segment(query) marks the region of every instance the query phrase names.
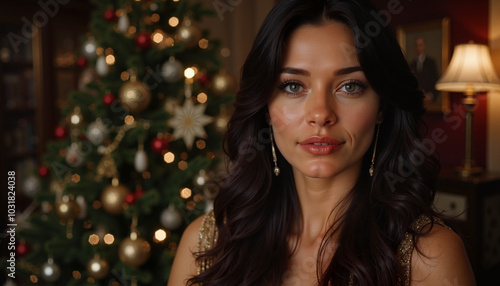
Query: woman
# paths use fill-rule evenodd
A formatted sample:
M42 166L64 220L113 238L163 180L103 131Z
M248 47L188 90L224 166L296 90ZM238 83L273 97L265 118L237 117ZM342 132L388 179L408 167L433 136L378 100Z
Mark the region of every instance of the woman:
M431 207L439 165L421 143L419 115L423 113L423 96L395 40L388 29L375 25L377 12L371 4L361 0L282 0L270 13L263 24L242 70L241 83L225 140L225 147L231 163L230 173L214 204L214 212L198 219L187 228L180 243L168 285L406 285L474 285L474 279L461 239L446 226Z

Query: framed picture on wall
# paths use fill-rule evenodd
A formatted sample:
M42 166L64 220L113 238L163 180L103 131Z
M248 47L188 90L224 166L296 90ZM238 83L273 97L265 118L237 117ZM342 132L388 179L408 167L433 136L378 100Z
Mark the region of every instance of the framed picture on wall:
M419 82L419 87L425 92L425 105L428 112L439 112L448 113L450 108L449 97L449 93L435 90L435 84L447 68L449 60L450 42L450 29L449 18L446 17L439 20L417 23L403 25L397 26L397 34L398 40L410 66Z

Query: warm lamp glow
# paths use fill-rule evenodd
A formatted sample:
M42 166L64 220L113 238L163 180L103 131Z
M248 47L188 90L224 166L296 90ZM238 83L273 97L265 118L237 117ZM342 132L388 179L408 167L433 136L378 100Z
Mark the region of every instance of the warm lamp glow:
M456 46L449 66L443 76L436 84L436 89L445 91L458 92L462 92L466 95L462 100L465 110L465 154L463 164L455 168L456 173L462 177L468 177L483 174L482 168L475 165L473 157L473 122L474 110L477 103L475 96L476 92L484 92L497 89L500 89L500 80L496 74L494 69L488 47L484 45L470 43Z
M495 89L500 89L500 80L496 74L492 62L488 47L485 45L468 43L470 44L462 44L455 47L454 53L448 68L442 78L436 83L436 89L445 91L458 92L478 92L487 91Z

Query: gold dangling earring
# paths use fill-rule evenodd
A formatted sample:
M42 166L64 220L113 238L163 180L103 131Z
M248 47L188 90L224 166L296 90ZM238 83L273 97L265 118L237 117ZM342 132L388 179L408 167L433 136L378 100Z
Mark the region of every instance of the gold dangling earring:
M376 151L377 145L380 129L381 122L378 122L377 131L374 146L373 153L371 161L371 165L369 169L369 173L372 178L374 171L374 163Z
M270 124L269 126L270 133L271 145L272 154L274 165L274 169L273 171L276 177L277 176L280 174L280 169L277 165L277 158L275 149L273 139L273 132Z

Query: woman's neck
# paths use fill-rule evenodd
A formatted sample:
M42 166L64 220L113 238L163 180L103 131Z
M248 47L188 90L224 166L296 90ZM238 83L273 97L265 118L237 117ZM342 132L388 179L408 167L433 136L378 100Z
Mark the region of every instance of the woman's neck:
M359 173L359 169L351 169L350 171L342 173L332 178L313 178L307 177L296 171L294 171L295 182L301 208L301 228L302 232L300 235L302 239L313 241L313 240L322 239L328 229L336 219L343 215L349 203L348 199L348 195L356 183Z

